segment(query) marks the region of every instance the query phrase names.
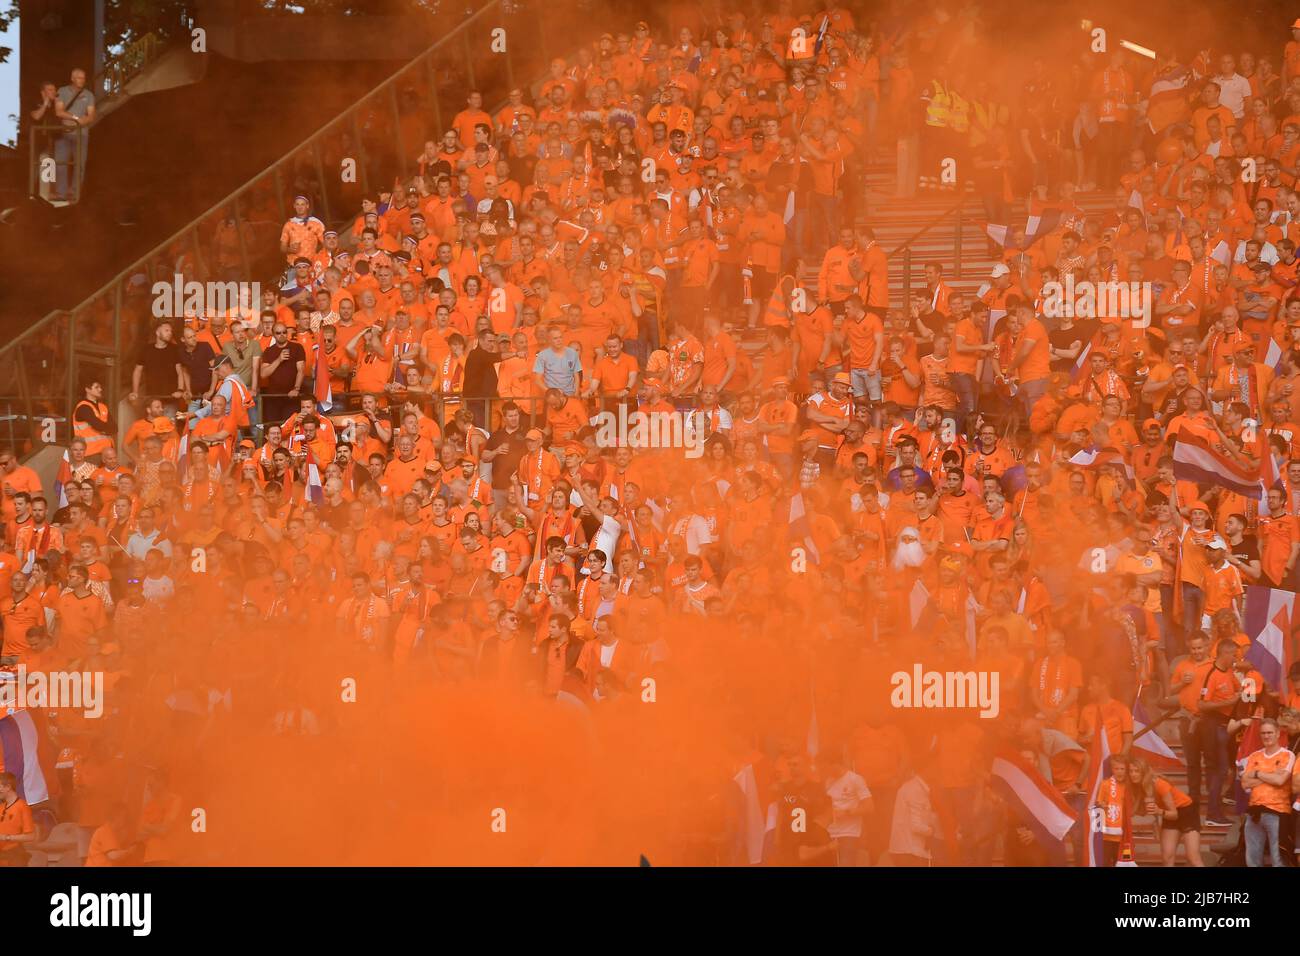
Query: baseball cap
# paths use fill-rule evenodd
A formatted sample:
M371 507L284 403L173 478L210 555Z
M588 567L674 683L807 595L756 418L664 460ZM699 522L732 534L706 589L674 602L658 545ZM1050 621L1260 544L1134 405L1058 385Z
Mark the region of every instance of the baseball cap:
M845 372L837 372L832 379L832 384L852 385L852 380L850 375Z
M256 447L254 441L250 439L244 439L240 441L239 446L241 448L247 448L252 449Z
M293 262L294 267L301 266L310 266L312 261L305 257L299 256Z
M775 377L770 383L770 387L788 387L790 383L787 377Z
M214 357L210 363L210 369L214 371L224 364L229 363L233 365L233 361L228 354L223 353Z
M1211 513L1211 510L1206 503L1200 500L1192 502L1189 509L1191 511L1201 510L1206 512L1207 514Z
M527 431L525 435L525 440L544 440L544 434L540 429L534 428Z
M996 278L1010 274L1011 269L1004 263L998 263L992 268L990 275L991 278Z

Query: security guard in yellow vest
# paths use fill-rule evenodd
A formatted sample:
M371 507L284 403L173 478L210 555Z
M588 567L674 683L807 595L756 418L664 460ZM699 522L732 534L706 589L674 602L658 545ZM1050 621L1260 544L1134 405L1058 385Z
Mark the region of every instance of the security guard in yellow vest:
M928 87L921 93L921 98L926 104L924 125L921 131L921 152L918 185L923 189L934 189L939 187L941 166L946 153L952 108L952 95L942 76L932 80Z

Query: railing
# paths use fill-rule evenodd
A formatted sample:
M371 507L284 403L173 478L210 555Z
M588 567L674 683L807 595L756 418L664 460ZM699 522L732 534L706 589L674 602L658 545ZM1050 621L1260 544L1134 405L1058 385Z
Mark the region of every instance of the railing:
M95 77L90 87L98 98L110 99L119 95L130 81L140 74L146 66L166 48L167 42L159 32L149 32L131 42L105 63L103 68Z
M29 198L42 198L52 202L59 200L74 203L79 200L82 183L82 150L80 144L88 134L89 127L67 127L61 121L53 122L42 121L33 126L29 138ZM59 160L59 143L65 144L66 159Z
M963 270L961 253L963 237L965 198L929 221L919 230L887 254L892 261L901 251L903 255L903 290L904 304L910 299L912 283L912 245L936 227L946 223L951 219L954 221L954 233L952 261L955 272L952 278L961 279Z
M53 311L0 350L0 404L23 409L29 423L53 418L62 424L62 438L85 379L96 378L105 385L107 403L117 412L118 400L129 392L135 351L152 335L154 282L171 283L177 273L187 281L223 282L281 275L286 265L277 240L296 193L311 197L314 212L329 224L358 213L361 197L385 189L398 177L410 175L425 139L436 139L465 104L466 92L478 88L487 104L503 104L516 77L543 77L552 48L571 49L602 27L573 4L527 5L493 0L286 155L122 271L72 311Z

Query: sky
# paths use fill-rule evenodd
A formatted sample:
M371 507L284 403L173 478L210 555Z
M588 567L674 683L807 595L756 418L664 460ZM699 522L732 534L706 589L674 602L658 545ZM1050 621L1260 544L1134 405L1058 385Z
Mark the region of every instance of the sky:
M6 61L0 64L0 144L15 146L17 135L17 117L20 112L21 99L19 85L19 22L16 16L6 30L0 30L0 45L13 48Z

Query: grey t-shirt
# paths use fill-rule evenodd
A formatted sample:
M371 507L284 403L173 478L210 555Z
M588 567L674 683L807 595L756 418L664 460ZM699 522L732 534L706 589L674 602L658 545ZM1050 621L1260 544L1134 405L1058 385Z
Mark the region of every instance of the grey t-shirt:
M79 90L70 84L62 87L57 91L57 96L62 103L65 112L78 118L85 118L95 102L94 96L88 87Z
M563 352L558 354L548 347L537 354L533 370L534 374L541 374L547 388L559 388L567 395L574 395L576 391L575 375L582 370L580 356L576 350L566 347Z

